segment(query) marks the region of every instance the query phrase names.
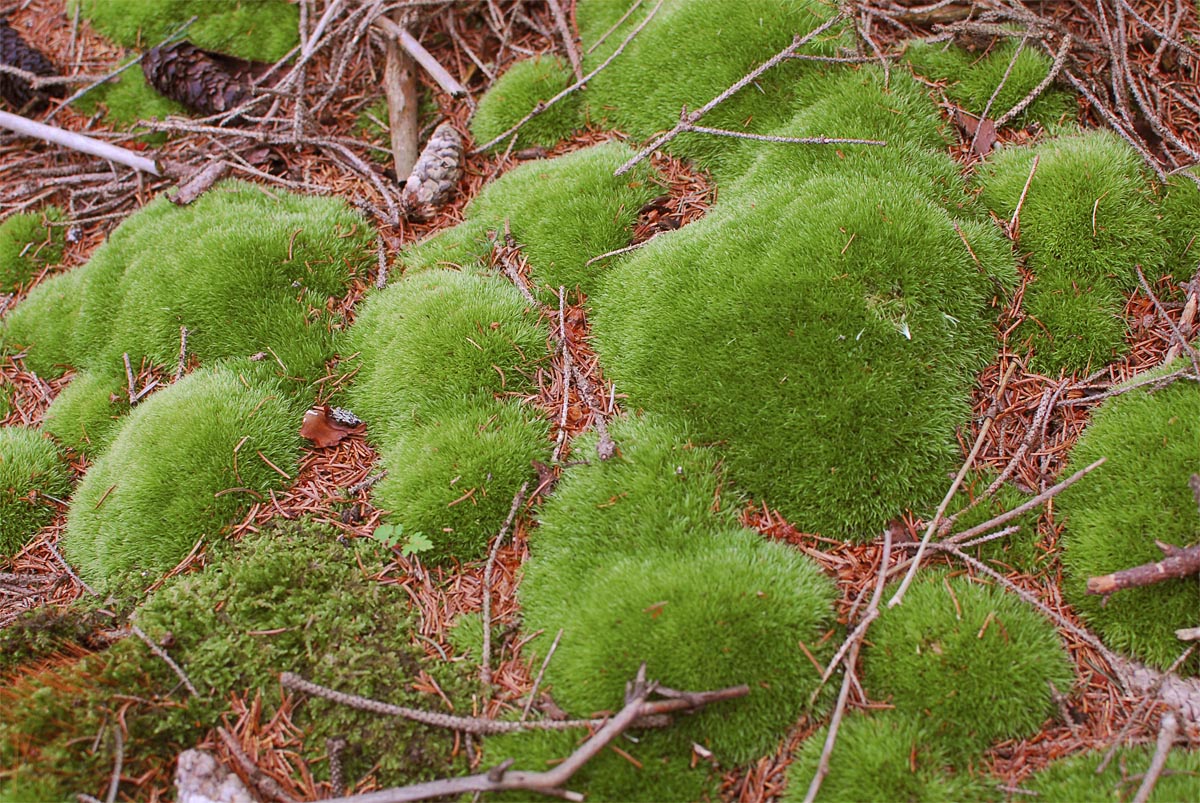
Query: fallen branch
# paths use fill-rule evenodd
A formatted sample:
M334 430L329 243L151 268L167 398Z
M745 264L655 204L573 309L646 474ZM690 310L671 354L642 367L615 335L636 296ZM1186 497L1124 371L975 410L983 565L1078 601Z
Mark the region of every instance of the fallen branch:
M417 159L419 142L418 90L413 59L401 45L398 36L387 36L385 43L385 63L383 77L383 86L388 106L389 135L395 173L398 182L409 175Z
M518 511L525 497L529 482L524 482L514 497L508 515L492 546L485 566L482 583L482 616L483 636L481 666L481 679L485 685L490 684L492 675L490 663L491 657L491 597L493 572L499 550L513 525Z
M1167 580L1184 578L1200 572L1200 543L1187 547L1179 547L1156 540L1157 545L1166 557L1158 562L1147 563L1101 576L1092 577L1087 580L1087 594L1107 595L1123 589L1153 585Z
M1134 797L1133 803L1147 803L1165 766L1169 751L1173 746L1178 733L1179 725L1177 718L1173 713L1168 712L1162 717L1154 754L1150 764Z
M440 87L454 98L460 98L467 95L467 89L445 69L407 30L386 16L379 16L371 23L378 28L389 38L394 40L437 82Z
M120 164L159 177L165 175L156 160L147 158L127 149L81 134L31 120L16 114L0 111L0 128L7 128L20 135L34 138Z

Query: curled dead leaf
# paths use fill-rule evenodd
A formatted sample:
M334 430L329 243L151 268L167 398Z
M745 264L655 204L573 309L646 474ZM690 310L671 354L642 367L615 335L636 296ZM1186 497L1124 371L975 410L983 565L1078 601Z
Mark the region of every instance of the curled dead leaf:
M352 414L340 408L332 408L327 405L319 405L306 411L300 430L301 435L314 443L319 448L336 445L350 435L362 433L366 426Z

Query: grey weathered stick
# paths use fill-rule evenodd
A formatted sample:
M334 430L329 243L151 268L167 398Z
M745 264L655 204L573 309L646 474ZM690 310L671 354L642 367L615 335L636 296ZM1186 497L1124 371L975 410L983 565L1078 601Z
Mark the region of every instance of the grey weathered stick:
M112 728L114 743L114 764L105 803L115 803L119 787L124 758L124 740L120 722L116 722Z
M528 699L522 711L520 721L525 722L534 702L539 687L550 662L561 640L564 631L561 627L557 633L537 674L530 691Z
M169 666L192 696L201 697L198 691L182 668L158 645L143 631L136 624L130 623L129 630L147 645L149 649Z
M1153 757L1134 798L1132 803L1147 803L1154 788L1166 764L1166 760L1178 734L1179 725L1178 720L1173 712L1167 712L1162 717Z
M20 135L34 138L120 164L156 176L163 175L157 162L129 150L85 135L37 122L13 113L0 111L0 127L9 129Z
M419 145L418 94L414 62L411 56L401 45L398 37L388 36L385 42L385 61L383 84L388 106L389 131L395 174L398 180L409 175L417 159Z
M389 37L394 39L439 85L442 89L455 98L465 97L467 89L456 79L404 28L386 16L379 16L372 23Z
M492 675L490 663L491 655L491 591L493 571L500 547L513 525L518 511L528 489L528 482L524 482L514 497L509 513L500 531L493 544L484 570L482 591L483 599L482 619L483 631L483 639L481 665L481 678L484 684L490 684Z
M556 28L562 39L573 72L577 81L582 80L583 75L579 51L569 27L566 16L559 0L547 0L554 16Z

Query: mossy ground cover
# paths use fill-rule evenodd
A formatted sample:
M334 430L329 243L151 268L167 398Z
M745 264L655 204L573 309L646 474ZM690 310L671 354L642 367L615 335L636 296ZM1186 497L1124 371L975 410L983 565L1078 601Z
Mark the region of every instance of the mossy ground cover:
M1059 760L1031 776L1020 786L1048 803L1087 803L1133 799L1143 780L1154 752L1153 744L1119 749L1101 774L1096 771L1108 751L1097 750ZM1200 786L1200 751L1175 748L1167 754L1165 766L1147 799L1153 803L1169 803L1194 799Z
M9 216L0 225L0 292L9 292L27 284L44 269L55 264L61 259L64 242L63 228L47 225L62 220L62 211L55 207L49 207L42 211L21 213Z
M574 77L566 63L559 57L541 56L516 62L495 83L481 101L472 119L471 132L478 145L489 142L513 126L540 103L545 103L574 82ZM518 135L516 147L541 146L550 147L568 136L580 123L579 113L582 97L577 92L560 101L522 127ZM510 139L506 138L493 147L501 149L508 148Z
M70 491L70 474L56 444L36 430L23 427L0 427L0 556L12 556L54 517L56 506L50 496L64 501Z

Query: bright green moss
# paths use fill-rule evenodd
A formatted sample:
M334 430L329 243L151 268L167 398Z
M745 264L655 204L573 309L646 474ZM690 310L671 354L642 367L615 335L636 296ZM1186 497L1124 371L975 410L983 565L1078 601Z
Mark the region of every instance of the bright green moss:
M124 419L108 450L97 458L80 484L72 501L62 547L85 580L104 587L133 572L152 579L182 560L200 537L214 538L256 498L286 481L267 461L294 477L300 444L298 425L302 409L287 401L277 384L263 381L249 383L238 366L199 370L146 399Z
M1122 315L1123 297L1113 281L1099 278L1090 285L1081 285L1064 272L1055 268L1046 268L1026 289L1024 300L1025 321L1016 331L1016 339L1029 344L1032 354L1029 366L1032 370L1052 376L1062 373L1083 373L1119 358L1129 349L1125 340L1126 324Z
M70 475L55 444L36 430L20 427L0 427L0 557L12 556L24 546L39 530L53 519L55 509L51 501L42 495L47 494L62 500L70 493Z
M606 749L585 764L572 778L566 788L585 794L588 801L615 801L619 803L701 803L718 799L715 775L706 763L700 761L694 768L691 746L671 738L668 730L635 731L635 740L627 738L618 740L615 745L637 763L611 749ZM553 768L578 747L587 733L575 731L533 731L488 737L484 743L484 759L490 767L508 758L515 759L513 769L543 772ZM514 792L488 796L499 801L517 801L534 803L545 796L526 792Z
M0 223L0 292L11 291L27 284L47 266L55 264L61 259L64 239L62 227L52 227L47 224L62 220L62 211L55 207L49 207L41 212L31 212L12 215Z
M754 533L742 530L694 548L685 556L648 550L613 561L594 573L592 581L578 587L573 603L528 624L554 634L560 626L565 632L545 678L557 702L574 715L619 708L625 684L645 660L648 677L672 688L695 690L749 684L750 695L678 720L664 738L683 748L694 741L710 747L722 763L744 763L766 752L795 719L819 680L819 673L804 656L800 641L813 653L824 654L818 643L832 622L833 585L805 555L784 545L765 542Z
M1004 527L1019 525L1020 530L1007 536L969 548L968 552L978 559L990 562L1003 571L1014 570L1035 575L1043 568L1050 555L1041 545L1038 524L1042 508L1038 507L1007 523ZM1007 481L999 487L995 495L960 515L955 521L953 532L962 532L984 523L1027 502L1031 497ZM946 512L947 519L964 508L987 488L996 477L993 471L970 473L951 502Z
M471 133L477 144L489 142L517 123L539 104L549 100L575 81L569 66L557 56L538 56L514 63L492 86L480 101L471 123ZM518 133L515 148L538 145L549 147L569 136L580 123L581 96L578 92L568 96L523 126ZM500 151L508 148L510 137L493 146Z
M885 611L870 630L871 648L865 652L862 679L872 698L890 698L897 712L921 722L931 738L959 764L999 740L1031 735L1055 712L1048 681L1065 693L1073 681L1072 667L1053 625L1015 596L995 587L938 572L927 572L910 587L901 606Z
M717 468L717 456L712 449L695 446L669 420L650 416L612 420L608 430L620 449L617 455L605 461L596 459L594 433L574 441L571 458L588 461L567 470L541 510L538 529L531 535L531 556L521 588L522 604L530 623L573 603L580 587L612 559L648 551L683 555L736 527L737 502L723 486Z
M1200 188L1194 180L1196 173L1192 172L1171 177L1163 188L1158 210L1162 217L1162 228L1167 245L1166 269L1180 281L1190 280L1200 264L1200 222Z
M950 803L954 801L983 801L999 797L979 780L951 769L952 762L944 749L932 744L922 725L915 720L890 712L871 716L855 715L847 718L840 724L827 775L823 780L816 800L849 803L874 800L914 803ZM782 798L783 803L803 801L816 770L828 731L823 727L804 742L788 770L788 783Z
M675 0L664 3L653 20L631 41L621 55L589 82L585 99L592 119L622 130L638 140L675 125L684 106L691 110L701 107L787 45L795 35L806 33L827 20L833 10L831 5L811 0ZM705 126L766 133L792 114L792 99L806 90L803 77L818 71L799 61L786 61L731 97L702 119ZM691 134L676 139L668 149L710 168L734 143L728 138ZM582 3L578 18L585 48L596 40L628 7L617 10L613 4L602 2L594 12ZM645 11L633 14L602 46L585 59L585 69L595 68L632 30L645 16ZM805 52L831 54L843 33L838 25L805 48Z
M593 330L605 367L636 408L684 417L699 443L719 443L734 485L774 506L799 527L831 536L869 540L906 507L918 510L936 504L960 455L954 429L965 422L972 378L994 350L989 307L994 292L944 211L896 188L849 179L822 179L798 199L775 194L736 214L714 214L676 233L659 237L609 273L594 303Z
M984 55L969 52L950 43L910 42L905 51L904 58L918 74L933 80L946 82L944 91L948 97L972 114L981 115L1003 80L1003 85L992 101L988 117L994 120L1004 115L1031 92L1049 73L1053 62L1035 43L1027 43L1017 55L1020 42L1015 38L1004 38ZM1073 94L1052 87L1046 90L1021 114L1014 119L1016 125L1035 121L1047 126L1074 120L1077 115L1077 104Z
M1108 400L1094 412L1092 420L1072 451L1068 474L1106 456L1107 462L1058 498L1058 510L1067 524L1063 535L1064 596L1108 644L1160 669L1172 663L1183 650L1173 630L1196 625L1197 597L1195 578L1178 579L1113 593L1107 600L1085 593L1087 579L1163 559L1155 540L1183 547L1200 541L1200 519L1188 479L1200 470L1200 391L1188 381L1152 392L1137 389ZM1194 674L1200 671L1200 662L1195 657L1179 671Z
M445 400L477 395L532 393L534 365L546 355L546 332L538 325L537 314L506 279L435 269L409 277L370 297L362 308L342 350L346 354L358 354L359 373L349 393L349 403L368 424L371 437L378 444L390 444L398 435L442 412Z
M523 482L536 480L531 460L549 460L548 423L519 405L477 396L460 404L444 399L440 413L431 413L422 425L407 430L381 448L381 462L388 475L375 487L374 504L390 512L387 520L401 524L408 533L423 532L435 545L427 555L434 560L472 560L486 555L488 542L500 529Z
M7 346L28 348L27 366L44 374L60 362L106 374L122 370L124 352L136 366L144 358L155 365L174 366L178 360L181 325L188 328L188 354L202 362L261 353L280 375L308 383L320 376L333 352L331 329L341 321L327 311L331 299L343 295L355 271L366 264L370 232L362 218L336 199L271 194L242 182L225 182L184 208L160 197L120 226L86 265L39 288L9 313L4 338Z
M139 65L135 65L120 74L115 81L103 84L89 92L73 104L81 113L90 116L103 109L106 121L123 129L135 129L139 121L162 120L171 115L184 116L189 113L183 105L164 96L148 84ZM167 139L166 132L151 132L140 135L139 139L156 146L163 144Z
M1022 782L1021 787L1038 795L1037 800L1047 803L1097 803L1102 800L1116 802L1133 799L1141 784L1154 752L1152 744L1120 749L1100 775L1096 770L1107 751L1099 750L1081 754L1057 761ZM1157 779L1148 800L1152 803L1176 803L1187 800L1195 800L1200 793L1200 751L1175 748L1168 753L1164 771Z
M112 440L121 417L129 411L126 379L114 373L96 373L84 371L77 374L66 388L59 393L46 411L42 428L65 446L82 454L95 455L103 451Z
M272 62L281 58L298 43L299 10L284 0L70 0L69 11L77 7L97 31L126 47L148 48L158 44L192 17L197 17L183 36L201 48L218 51L243 58Z

